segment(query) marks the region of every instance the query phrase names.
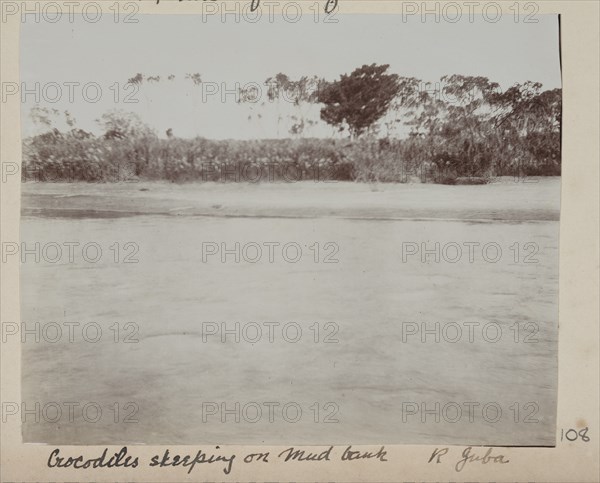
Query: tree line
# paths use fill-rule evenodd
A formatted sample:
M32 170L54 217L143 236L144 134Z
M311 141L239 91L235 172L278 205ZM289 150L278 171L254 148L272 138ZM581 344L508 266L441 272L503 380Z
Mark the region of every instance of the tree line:
M478 178L486 180L496 176L560 175L561 157L561 89L544 90L539 82L518 83L503 91L498 84L482 76L449 75L441 78L439 83L429 84L413 77L405 77L389 72L389 65L362 65L332 82L312 75L293 79L281 72L266 79L268 105L278 111L282 101L293 109L287 115L287 142L283 139L248 142L177 139L169 128L166 140L160 138L134 114L119 112L106 113L98 121L105 132L99 137L75 128L75 121L69 112L64 113L70 132L62 133L52 126L48 109L36 107L32 112L33 119L51 131L26 141L25 161L43 173L45 168L61 174L66 163L88 180L103 179L120 154L136 166L134 175L181 180L198 179L198 166L210 161L222 165L247 162L262 169L270 162L276 161L296 166L300 171L328 166L338 179L401 182L417 176L426 181L453 183L462 178ZM237 102L248 109L249 122L265 121L260 109L268 109L265 102L257 104L257 93L250 88L240 88ZM315 109L321 121L330 126L337 133L330 141L304 137L309 127L316 124ZM128 80L133 84L161 82L161 77L138 74ZM201 86L203 81L199 73L185 75L196 86ZM278 130L283 116L278 114L276 119ZM105 156L111 160L106 166L102 163Z

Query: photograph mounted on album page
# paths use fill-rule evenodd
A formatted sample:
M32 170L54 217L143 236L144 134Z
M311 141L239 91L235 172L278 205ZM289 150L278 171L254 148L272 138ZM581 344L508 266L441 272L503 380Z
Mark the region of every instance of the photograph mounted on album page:
M3 476L13 481L260 481L277 479L323 481L509 481L595 481L598 475L598 4L591 2L263 2L163 2L2 2L2 376Z

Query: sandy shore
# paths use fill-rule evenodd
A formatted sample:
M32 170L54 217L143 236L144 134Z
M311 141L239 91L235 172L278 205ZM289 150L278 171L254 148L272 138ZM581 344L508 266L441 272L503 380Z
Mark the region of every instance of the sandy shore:
M555 221L559 219L560 203L560 178L527 179L516 183L513 178L505 178L494 184L471 186L453 186L422 184L365 184L345 182L324 183L320 182L246 184L198 183L175 185L171 183L152 182L103 184L77 183L23 183L22 188L22 215L88 218L118 217L141 215L173 215L233 217L274 217L309 218L332 217L362 219L435 219L531 221Z

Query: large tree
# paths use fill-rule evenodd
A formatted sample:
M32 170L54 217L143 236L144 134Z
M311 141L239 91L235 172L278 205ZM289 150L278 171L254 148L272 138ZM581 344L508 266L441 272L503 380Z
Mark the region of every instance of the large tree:
M338 127L341 132L347 126L352 138L357 137L373 126L375 122L385 115L390 105L398 93L399 85L399 77L395 74L386 73L390 65L382 65L370 64L356 69L350 74L341 75L339 80L325 84L318 94L318 101L326 105L321 110L321 119L330 124Z

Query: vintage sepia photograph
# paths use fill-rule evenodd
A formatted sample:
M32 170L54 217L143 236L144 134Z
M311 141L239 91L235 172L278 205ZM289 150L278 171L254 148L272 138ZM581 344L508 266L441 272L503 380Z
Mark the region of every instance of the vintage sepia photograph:
M273 15L264 4L254 11L244 3L225 11L218 3L203 3L197 15L141 15L125 3L119 13L63 15L55 21L23 22L20 29L20 83L7 93L20 98L22 144L20 241L3 246L3 258L20 260L20 321L4 326L2 335L21 341L21 417L23 442L56 445L190 444L303 445L421 444L555 447L557 435L559 258L562 104L560 16L532 12L476 13L440 9L438 17L409 11L391 15L326 13L322 5L299 2ZM303 457L290 449L288 460Z

